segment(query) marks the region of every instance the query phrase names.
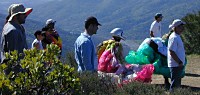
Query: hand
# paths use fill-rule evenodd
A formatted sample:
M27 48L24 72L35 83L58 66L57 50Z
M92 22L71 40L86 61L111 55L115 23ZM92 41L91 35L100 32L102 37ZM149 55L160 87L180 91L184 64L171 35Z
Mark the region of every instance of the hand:
M179 63L179 67L183 67L183 63L181 63L183 62Z

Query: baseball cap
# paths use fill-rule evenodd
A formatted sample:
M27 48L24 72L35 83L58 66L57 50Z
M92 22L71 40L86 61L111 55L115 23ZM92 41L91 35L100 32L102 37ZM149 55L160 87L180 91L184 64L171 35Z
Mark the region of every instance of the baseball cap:
M172 24L169 25L169 28L172 29L174 27L176 27L180 25L184 25L187 24L179 19L175 19L172 23Z
M156 18L163 17L161 13L156 13L155 16Z
M110 33L113 35L111 36L116 36L121 38L121 39L125 40L125 37L123 37L123 30L120 28L114 28Z
M46 22L46 25L53 23L54 23L57 22L52 19L48 19Z
M85 21L85 25L94 24L100 25L101 27L101 25L98 21L94 16L92 16L88 17Z

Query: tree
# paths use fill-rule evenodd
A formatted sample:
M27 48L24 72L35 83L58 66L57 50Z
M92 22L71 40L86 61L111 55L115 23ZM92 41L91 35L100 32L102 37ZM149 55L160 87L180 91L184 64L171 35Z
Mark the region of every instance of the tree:
M200 39L200 10L198 13L194 14L189 14L185 16L182 20L186 22L185 29L185 30L182 35L183 40L185 47L187 55L188 54L200 54L200 41L199 43Z

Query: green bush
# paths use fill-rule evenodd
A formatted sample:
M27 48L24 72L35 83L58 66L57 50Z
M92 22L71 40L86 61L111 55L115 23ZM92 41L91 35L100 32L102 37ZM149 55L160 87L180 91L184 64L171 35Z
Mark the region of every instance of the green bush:
M20 60L18 60L19 57L16 51L12 52L11 54L7 53L6 56L9 59L8 62L4 63L0 65L0 76L1 74L0 81L0 88L1 94L15 94L24 95L31 94L35 95L40 94L78 94L80 90L80 80L74 68L72 68L68 65L64 64L59 60L57 56L59 55L59 47L51 44L52 45L48 45L46 50L35 50L37 49L24 50L24 58Z
M199 45L200 37L200 10L198 13L194 14L189 14L182 19L186 22L185 29L185 30L182 35L186 51L187 54L200 54L200 43Z
M115 91L116 93L117 88L116 84L112 82L110 77L99 77L97 73L91 72L84 72L80 74L80 80L82 89L81 90L81 95L110 95L114 93Z

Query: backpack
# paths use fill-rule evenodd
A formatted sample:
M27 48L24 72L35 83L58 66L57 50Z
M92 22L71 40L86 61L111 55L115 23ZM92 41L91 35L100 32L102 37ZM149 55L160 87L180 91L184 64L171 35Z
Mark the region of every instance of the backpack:
M104 41L97 46L96 51L97 49L97 53L98 61L104 51L109 48L110 45L115 42L115 41L111 39L109 40Z

